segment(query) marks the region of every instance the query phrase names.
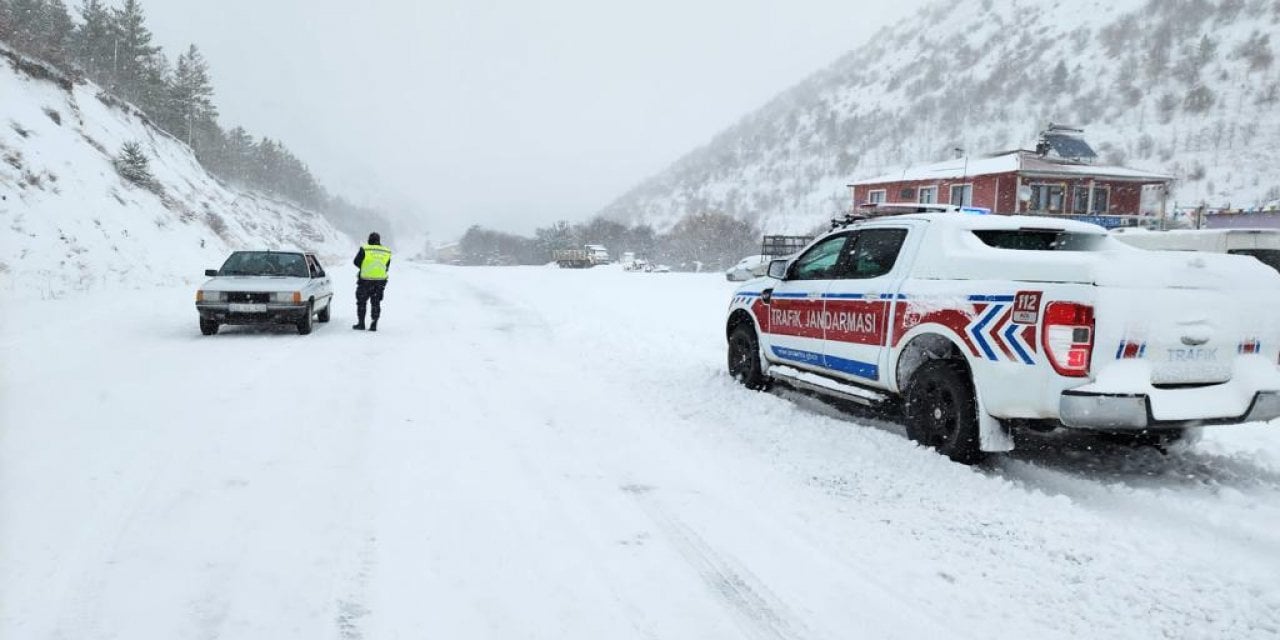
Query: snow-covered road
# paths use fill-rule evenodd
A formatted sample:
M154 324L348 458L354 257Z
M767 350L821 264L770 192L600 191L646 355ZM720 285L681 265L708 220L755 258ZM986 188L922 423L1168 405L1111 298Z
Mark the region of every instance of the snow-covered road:
M459 268L406 264L393 273L380 333L351 332L350 270L342 271L333 322L304 337L287 330L225 328L216 338L199 336L190 287L89 295L62 301L5 301L0 325L0 638L260 639L305 638L1255 638L1280 636L1280 423L1211 430L1197 447L1169 459L1152 450L1129 452L1079 438L968 469L909 443L893 423L847 413L793 392L747 392L724 374L723 314L731 286L718 275L626 273L615 269Z

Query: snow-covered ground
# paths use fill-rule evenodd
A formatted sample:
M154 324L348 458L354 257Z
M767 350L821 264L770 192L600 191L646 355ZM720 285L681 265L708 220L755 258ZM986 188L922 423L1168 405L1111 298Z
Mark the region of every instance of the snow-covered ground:
M213 338L199 336L191 287L95 292L58 300L4 300L0 323L0 637L29 639L364 638L1256 638L1280 635L1280 424L1211 429L1196 447L1171 458L1070 439L1051 451L1025 451L978 468L962 467L907 441L893 422L845 413L794 392L749 393L725 375L722 317L732 285L717 274L639 274L610 269L456 268L405 263L393 271L380 333L352 332L351 269L333 268L341 287L333 322L301 337L290 329L229 328Z

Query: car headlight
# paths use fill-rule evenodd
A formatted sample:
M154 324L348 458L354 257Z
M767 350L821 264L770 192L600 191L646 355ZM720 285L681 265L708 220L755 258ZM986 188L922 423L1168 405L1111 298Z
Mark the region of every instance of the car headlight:
M225 300L225 293L220 291L204 290L198 290L196 298L197 302L220 302Z
M297 304L301 302L301 292L274 292L271 299L275 302L287 302Z

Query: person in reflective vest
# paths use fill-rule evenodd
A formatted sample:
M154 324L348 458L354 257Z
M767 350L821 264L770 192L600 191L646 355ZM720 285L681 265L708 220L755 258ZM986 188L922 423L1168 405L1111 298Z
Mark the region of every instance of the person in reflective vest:
M371 303L371 324L367 327L371 331L376 331L381 313L381 303L387 282L392 252L387 247L380 245L380 235L375 232L368 235L368 242L360 248L354 259L354 265L360 269L357 283L356 296L358 322L352 328L358 330L366 330L365 317L367 303Z

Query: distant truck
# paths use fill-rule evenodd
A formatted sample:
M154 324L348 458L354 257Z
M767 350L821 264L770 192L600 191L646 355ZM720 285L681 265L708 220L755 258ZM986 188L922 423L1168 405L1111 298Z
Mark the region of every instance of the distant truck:
M552 251L552 259L562 268L586 268L610 262L608 252L605 246L588 244L582 249L560 249Z

